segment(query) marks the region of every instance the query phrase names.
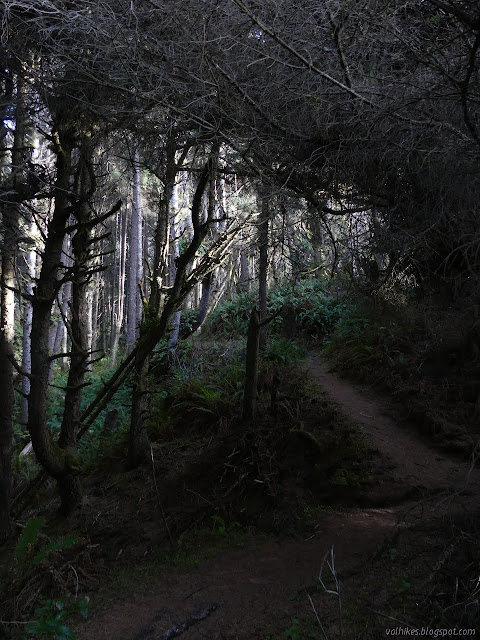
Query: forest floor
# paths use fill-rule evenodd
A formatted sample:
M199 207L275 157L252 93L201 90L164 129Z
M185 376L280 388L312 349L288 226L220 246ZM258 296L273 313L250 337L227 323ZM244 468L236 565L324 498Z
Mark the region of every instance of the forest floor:
M97 608L90 619L76 628L78 640L155 640L180 637L184 640L211 639L301 640L308 638L385 638L396 627L474 628L479 615L480 557L478 547L478 514L480 507L480 472L471 459L437 448L421 438L417 429L403 419L397 405L368 389L361 389L327 371L320 355L314 355L307 365L312 376L350 421L359 426L369 443L373 478L351 501L345 500L309 514L311 526L304 536L250 535L241 528L229 529L220 515L212 520L220 546L210 557L193 557L176 552L173 564L145 566L145 559L155 539L151 527L135 512L126 530L111 534L110 588L101 587L103 611ZM115 571L115 564L121 565L123 550L134 542L141 572ZM97 510L92 497L91 518ZM331 593L320 585L319 574ZM131 497L140 497L136 486ZM196 491L203 495L201 482Z

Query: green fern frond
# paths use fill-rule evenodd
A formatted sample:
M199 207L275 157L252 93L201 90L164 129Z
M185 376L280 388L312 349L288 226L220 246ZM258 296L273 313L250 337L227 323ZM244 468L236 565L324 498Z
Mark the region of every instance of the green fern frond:
M61 538L57 539L50 542L35 555L32 561L32 565L40 563L47 555L51 551L61 551L65 549L73 547L77 542L77 538L73 536L67 536L69 537Z
M24 564L27 554L31 546L36 542L39 533L45 521L44 516L38 516L29 521L22 532L17 543L16 550L16 559L20 567Z

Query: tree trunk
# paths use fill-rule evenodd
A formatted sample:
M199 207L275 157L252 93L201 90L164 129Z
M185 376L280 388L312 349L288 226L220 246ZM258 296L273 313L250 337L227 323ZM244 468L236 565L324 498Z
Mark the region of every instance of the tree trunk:
M182 333L182 339L185 339L200 329L206 318L209 311L212 291L213 285L214 273L210 271L203 279L201 284L202 286L202 291L199 305L198 306L198 312L196 317L190 328L186 334ZM178 329L177 331L177 339L178 337Z
M240 248L240 266L239 283L238 287L240 291L244 292L248 292L250 288L249 258L249 247L244 247Z
M90 170L92 151L91 140L86 135L79 162L80 183L79 204L74 212L77 228L72 240L72 248L74 259L72 283L71 322L70 320L71 346L70 365L64 404L64 412L58 444L61 449L65 450L71 463L69 472L61 475L58 479L62 513L70 513L82 500L82 490L76 467L77 434L80 423L80 414L84 380L91 355L89 349L89 316L91 312L89 305L88 277L90 238L90 207L88 201L89 194L92 188Z
M172 137L167 141L166 150L165 186L160 202L155 232L154 255L154 259L152 273L152 283L149 304L152 313L158 315L163 305L163 299L162 288L165 284L168 272L168 258L170 242L170 234L173 233L173 243L175 235L175 223L174 219L175 215L176 204L175 183L177 168L175 162L175 154L176 148L174 139ZM170 217L173 210L173 224L171 224Z
M258 376L258 363L260 347L260 332L261 328L258 310L254 307L251 313L247 334L246 367L243 408L243 420L250 422L254 422L256 415Z
M66 323L70 317L71 282L69 281L64 283L58 292L56 298L56 305L58 309L59 317L56 326L52 326L50 330L50 353L54 355L67 353L68 345L68 335ZM62 269L72 268L70 236L68 234L64 239L62 254ZM60 360L60 367L62 371L67 370L69 361L65 354ZM53 377L55 364L56 360L52 360L50 364L49 373L49 383L51 383Z
M124 208L118 213L116 229L118 224L118 232L117 241L115 245L119 247L119 256L117 290L115 290L115 282L112 293L112 322L111 361L113 367L117 360L120 337L124 319L125 286L126 280L126 251L127 217L126 208Z
M53 215L48 225L48 232L42 259L42 264L32 303L33 311L31 337L32 343L36 347L32 349L30 390L28 406L28 428L37 459L49 475L57 479L72 472L71 461L52 439L47 422L47 398L50 363L50 356L48 343L51 312L59 287L57 279L61 260L67 220L69 215L69 199L72 151L74 143L66 126L58 122L55 128L57 160L56 164L55 205Z
M138 146L136 142L135 143L133 166L134 170L134 182L132 204L131 227L129 250L128 300L127 319L127 353L131 352L138 337L142 312L142 305L139 288L142 278L142 267L143 263L142 254L143 243L142 238L142 221L140 181L141 177L140 172Z
M316 266L319 265L323 262L323 238L322 229L320 221L313 211L311 211L308 219L308 223L310 231L313 256L313 262Z
M100 301L102 288L102 281L101 274L97 272L94 277L93 282L93 290L90 291L91 297L91 303L89 313L89 333L88 351L92 353L92 359L96 359L99 354L93 353L98 349L99 331L101 326ZM92 371L92 363L89 366L89 371ZM103 348L102 350L102 356L104 355Z
M170 246L168 270L167 276L171 285L173 285L176 277L176 260L180 254L177 236L176 213L178 206L178 189L175 187L172 192L172 199L170 207ZM174 312L171 322L169 339L167 345L167 357L169 362L172 362L179 337L181 318L181 310Z
M31 337L32 315L32 304L30 299L27 299L24 304L23 317L22 344L22 370L29 374L31 371ZM35 275L36 263L36 250L28 251L25 259L26 265L26 279L27 277L26 292L30 297L33 293L33 283ZM20 406L20 421L22 425L27 425L28 421L28 396L30 389L30 380L28 375L22 375L22 396ZM30 235L33 236L36 226L34 222L30 226Z
M215 272L211 271L205 275L201 282L201 295L199 303L197 304L198 312L190 330L184 338L198 331L207 317L209 311L214 279L215 279ZM216 197L216 172L213 170L210 179L207 219L214 220L219 219ZM218 235L218 229L214 234Z
M153 318L157 319L164 309L164 296L162 290L167 274L170 225L170 207L174 192L176 172L174 139L170 138L167 144L167 148L165 180L165 188L158 213L155 235L155 242L152 285L148 309L149 319ZM147 427L150 403L148 376L150 353L136 357L134 367L135 373L132 396L132 407L129 454L130 465L133 467L147 460L150 450ZM145 331L145 326L141 326L141 336Z
M14 383L15 373L12 363L14 355L14 332L16 269L20 192L23 181L24 150L25 144L25 123L23 77L17 75L17 97L15 119L15 129L12 153L12 165L10 181L13 198L3 209L3 242L1 250L0 301L0 387L2 394L0 405L0 542L6 539L10 532L10 500L12 476L12 457L13 417L15 400L14 393Z
M262 321L266 318L267 310L267 286L268 264L269 225L269 220L270 214L268 201L265 195L262 195L260 199L261 209L258 230L259 264L258 280L259 282L259 310L260 320ZM259 344L260 350L264 350L266 345L266 325L260 328Z
M57 325L54 346L52 350L53 355L60 353L66 354L68 350L68 339L67 324L70 318L70 307L72 292L72 282L67 280L57 295L57 301L60 318ZM66 234L64 241L62 254L62 262L65 269L70 269L73 265L73 261L71 255L71 239L70 234ZM69 360L65 354L60 361L60 367L62 371L67 371ZM50 381L53 374L53 363L52 361L50 376Z

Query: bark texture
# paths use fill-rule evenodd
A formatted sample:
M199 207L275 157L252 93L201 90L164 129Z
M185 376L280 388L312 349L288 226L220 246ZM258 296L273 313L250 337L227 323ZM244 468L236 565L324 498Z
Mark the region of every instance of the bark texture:
M259 283L259 311L260 319L263 320L266 318L267 310L267 287L268 265L269 224L269 219L270 215L268 201L265 195L262 195L260 201L261 208L258 229L259 265L258 281ZM266 326L260 327L259 344L260 350L265 349L266 343Z
M139 333L142 311L142 304L139 287L142 279L143 250L142 233L141 184L141 179L139 161L138 147L135 142L133 165L134 171L134 179L132 205L131 226L129 249L128 299L127 318L127 353L130 353L133 348Z

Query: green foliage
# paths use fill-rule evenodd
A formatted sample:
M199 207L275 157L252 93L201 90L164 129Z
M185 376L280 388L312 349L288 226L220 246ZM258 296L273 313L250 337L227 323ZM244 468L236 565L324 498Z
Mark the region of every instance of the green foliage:
M208 558L214 557L224 550L237 546L243 546L246 540L251 538L253 532L251 527L242 526L236 521L228 522L222 517L216 514L211 516L212 526L201 526L194 528L178 539L175 551L167 554L163 558L164 562L179 568L198 568L202 561Z
M221 303L210 315L205 324L205 329L216 335L227 338L235 336L245 336L247 332L248 324L252 308L256 301L256 297L252 291L247 293L241 293L229 300Z
M38 564L47 556L49 552L54 551L60 551L69 548L73 546L77 543L77 538L73 536L68 536L61 539L50 541L46 546L39 550L37 554L33 557L32 561L32 565Z
M279 285L269 291L267 303L269 314L281 313L271 322L274 330L288 329L287 325L289 321L287 310L290 310L295 322L295 330L308 335L317 334L327 334L334 328L339 320L346 313L347 305L329 290L328 281L321 279L310 279L298 282L295 286L287 285ZM210 332L220 336L246 336L251 309L256 302L256 293L250 292L240 294L218 306L216 310L211 314L206 326Z
M118 408L120 413L120 424L126 424L128 420L129 407L131 401L128 381L119 389L106 408L101 412L85 435L79 443L79 452L84 462L88 463L96 457L98 450L104 443L101 434L106 413L114 408ZM68 372L56 370L47 398L47 419L50 429L55 437L59 433L63 417L65 389L67 382ZM108 381L115 370L108 367L107 363L102 362L96 364L93 372L87 374L87 386L83 388L82 411L86 408ZM109 444L123 437L124 431L120 430L116 433L108 433Z
M16 557L18 565L22 566L26 559L29 550L36 541L40 531L44 524L46 518L38 516L32 519L27 523L20 536L16 548Z
M268 341L264 356L266 360L284 365L290 365L303 358L306 354L305 350L300 347L297 343L282 337L278 338L274 338Z
M291 626L283 632L283 637L287 640L301 640L302 636L302 631L300 622L298 618L294 618L292 622Z
M75 640L75 634L66 624L66 619L79 614L85 619L88 614L88 599L84 598L68 607L63 600L48 600L41 606L35 610L36 621L28 624L25 629L29 638L38 638L46 640Z
M374 554L374 558L381 558L379 557L389 558L391 562L394 562L398 555L398 549L392 546L393 541L391 537L387 537L384 542L378 544Z
M208 414L218 417L229 417L240 402L243 395L244 371L243 360L236 360L231 363L218 367L213 371L206 370L186 380L180 377L175 380L172 389L175 400L172 406L172 418L184 419L185 415L199 413Z
M223 404L222 393L214 384L206 383L203 385L196 384L191 380L188 398L175 404L177 409L178 410L183 411L191 403L197 411L213 414L222 414Z
M15 553L19 569L25 573L29 573L32 569L43 561L51 551L60 551L72 547L77 543L77 539L73 536L62 537L55 540L50 541L42 547L38 549L38 545L40 532L45 523L45 518L41 516L34 518L27 523L19 538L16 547ZM38 550L34 555L31 554L36 547Z
M389 555L392 562L394 561L398 553L398 551L396 548L392 547L388 549L388 551Z
M190 334L195 323L198 317L198 309L192 309L190 310L182 311L180 322L180 336L184 336Z
M291 624L288 628L284 630L281 637L285 640L299 640L314 639L318 637L317 633L312 630L312 625L308 623L304 622L302 623L299 618L294 618Z
M408 592L411 589L412 585L410 578L407 576L394 576L387 582L388 586L392 589L395 596L402 596Z
M401 374L407 369L406 356L411 328L405 325L398 316L394 319L385 314L373 315L372 310L352 306L339 321L333 333L326 343L325 354L335 362L342 370L353 370L358 377L363 378L371 374L387 370Z
M271 304L274 311L285 306L289 306L293 309L300 330L308 334L317 333L329 333L336 325L347 309L347 305L330 292L326 281L322 279L311 279L301 281L293 287L282 286L271 292Z
M227 535L227 528L225 522L225 520L221 517L217 515L214 515L210 517L216 526L219 534L223 536Z
M329 479L330 483L333 485L344 487L349 487L353 489L358 489L363 485L370 484L373 480L372 474L366 473L362 474L353 469L339 468L334 473Z

